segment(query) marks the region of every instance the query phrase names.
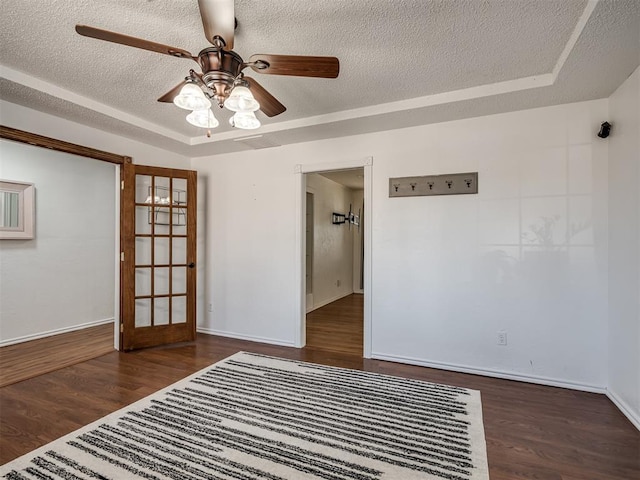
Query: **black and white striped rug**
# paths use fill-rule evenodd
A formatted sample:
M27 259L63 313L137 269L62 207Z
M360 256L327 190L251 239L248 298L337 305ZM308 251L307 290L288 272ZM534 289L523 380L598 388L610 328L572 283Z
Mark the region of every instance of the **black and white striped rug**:
M409 480L413 479L484 480L489 479L479 391L241 352L211 366L169 387L1 467L0 477L11 479L166 479L185 480L208 479L271 479Z

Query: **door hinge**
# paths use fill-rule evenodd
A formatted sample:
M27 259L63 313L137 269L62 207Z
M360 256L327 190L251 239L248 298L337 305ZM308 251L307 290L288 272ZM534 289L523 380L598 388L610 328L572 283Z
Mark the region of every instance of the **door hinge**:
M125 184L124 180L122 180L121 183L121 190L124 190Z
M125 258L125 253L123 252L125 251L121 252L120 259L121 262L124 262Z
M123 333L124 331L124 325L122 322L120 325L120 333Z

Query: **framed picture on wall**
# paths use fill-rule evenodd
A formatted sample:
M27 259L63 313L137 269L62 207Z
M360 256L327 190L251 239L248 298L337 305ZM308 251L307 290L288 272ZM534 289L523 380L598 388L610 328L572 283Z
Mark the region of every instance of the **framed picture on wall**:
M7 180L0 180L0 239L34 239L35 210L35 188L34 184Z

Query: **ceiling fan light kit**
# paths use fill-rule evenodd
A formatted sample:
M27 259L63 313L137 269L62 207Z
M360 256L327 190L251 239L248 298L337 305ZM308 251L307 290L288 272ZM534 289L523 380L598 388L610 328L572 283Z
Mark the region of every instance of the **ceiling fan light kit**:
M194 111L208 109L211 107L211 103L199 86L194 83L188 83L183 86L178 95L174 98L173 103L180 108Z
M334 57L253 54L247 63L233 50L235 25L234 0L198 0L205 36L213 46L203 49L196 57L182 49L84 25L76 25L76 32L81 35L101 40L130 46L197 62L202 70L202 75L191 69L188 77L157 100L166 103L172 102L178 107L193 111L187 117L188 123L207 130L220 125L210 109L213 100L219 106L235 112L229 121L232 126L243 129L255 129L261 125L254 112L260 110L270 118L286 111L285 107L253 78L244 76L243 70L248 67L260 74L283 75L323 78L337 78L339 71L339 60Z
M252 112L257 111L260 107L259 103L255 99L248 87L239 84L234 87L229 96L224 103L224 107L234 112L243 112L241 111Z
M255 129L260 127L261 125L254 112L248 111L250 112L236 112L230 119L230 123L233 127L243 129L250 130Z
M199 110L195 110L186 116L186 120L191 124L197 127L206 129L210 129L215 128L219 125L219 121L217 119L210 108L206 108Z

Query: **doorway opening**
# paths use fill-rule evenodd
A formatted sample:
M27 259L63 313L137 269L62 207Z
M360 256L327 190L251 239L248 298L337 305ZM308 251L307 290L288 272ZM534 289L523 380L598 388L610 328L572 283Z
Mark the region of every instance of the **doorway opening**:
M306 347L311 349L337 351L362 357L364 352L364 229L365 222L364 209L364 166L360 168L309 173L304 175L305 185L305 281Z
M37 222L35 239L28 242L13 243L11 248L3 251L3 259L23 270L19 276L7 268L2 274L8 278L29 278L29 283L15 282L10 297L6 292L1 301L8 327L3 331L0 384L5 385L84 361L113 351L117 346L117 327L119 320L119 286L120 268L119 239L120 167L131 162L130 158L3 126L0 130L3 154L6 158L5 168L11 178L33 184L37 193L35 208ZM32 291L45 292L39 297L29 296ZM24 264L30 269L25 275Z

